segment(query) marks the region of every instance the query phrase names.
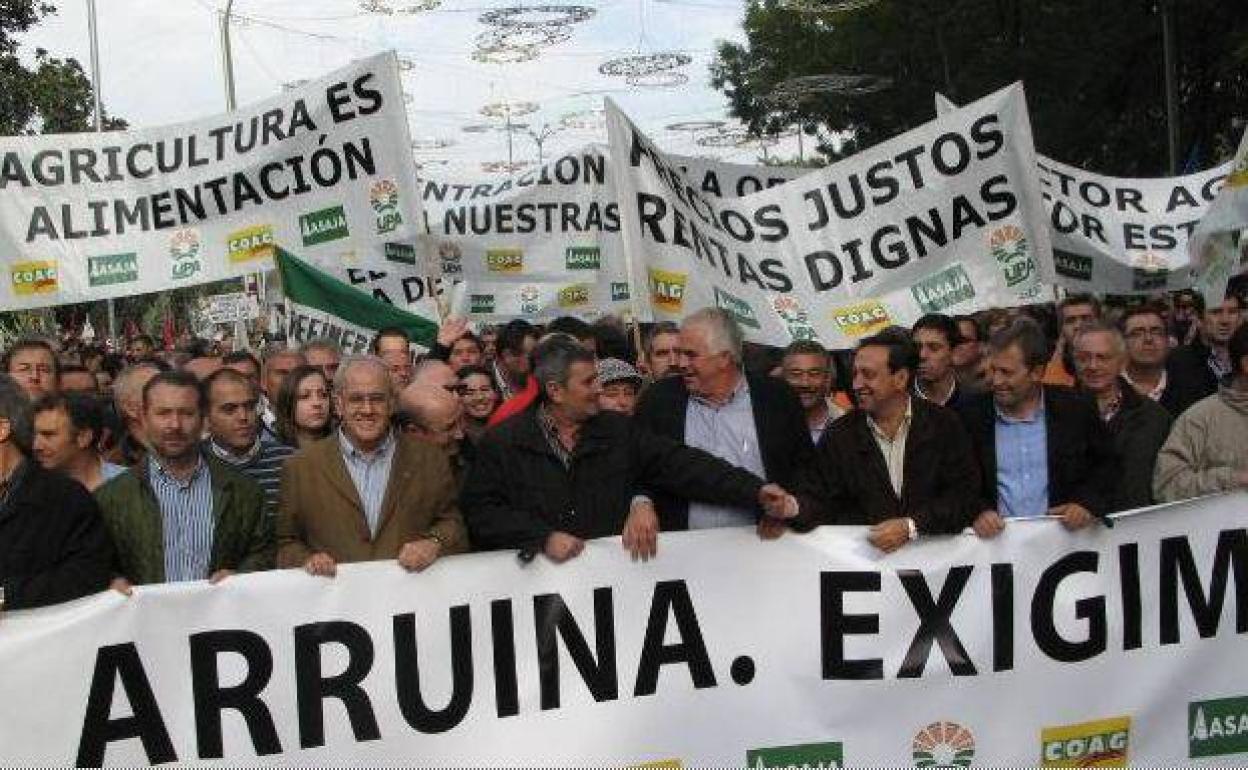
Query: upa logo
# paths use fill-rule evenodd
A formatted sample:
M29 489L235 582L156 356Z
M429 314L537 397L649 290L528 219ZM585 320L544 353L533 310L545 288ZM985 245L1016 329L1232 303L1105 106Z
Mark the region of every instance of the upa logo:
M344 208L339 205L304 214L299 217L300 232L303 246L309 247L342 239L348 237L350 233Z
M267 225L259 225L240 230L230 234L227 239L228 254L230 262L239 263L263 259L272 259L275 255L275 243L272 227Z
M502 249L490 249L486 251L486 265L489 272L508 273L518 273L523 272L523 250L516 248L506 248Z
M16 263L11 268L11 283L15 294L19 296L26 296L56 293L58 289L58 277L57 262L53 260L41 260Z
M772 302L773 309L785 325L790 335L793 340L818 340L818 335L809 321L809 316L807 312L796 299L786 295L775 297Z
M561 308L576 308L585 306L590 303L590 288L588 284L574 284L558 290L558 303Z
M631 297L631 292L629 282L611 282L610 286L611 298L612 302L628 301Z
M453 277L462 275L462 251L457 243L450 241L443 241L438 243L437 254L440 261L443 275Z
M727 312L735 318L739 324L755 329L759 329L760 325L752 307L746 301L716 287L714 289L716 305Z
M1042 750L1040 764L1046 767L1127 767L1130 726L1130 717L1123 716L1076 724L1045 728L1041 732Z
M104 286L132 282L137 280L138 276L137 254L132 252L119 254L94 256L88 258L88 280L90 286Z
M1093 267L1093 258L1066 251L1054 249L1054 266L1057 273L1065 277L1088 282L1092 281Z
M1022 229L1015 225L1006 225L991 231L989 238L989 249L1001 268L1006 279L1007 287L1014 287L1029 281L1037 272L1037 266L1031 255L1025 235Z
M1197 758L1248 753L1248 696L1235 697L1189 703L1188 718L1189 758Z
M528 285L521 288L519 293L520 307L521 314L534 315L539 314L541 310L540 293L538 287L532 285Z
M565 249L566 270L599 270L601 261L600 249L596 246L573 246Z
M974 298L975 292L969 277L964 268L956 263L928 278L918 281L911 289L915 300L925 313L939 313L960 303Z
M885 306L880 301L871 300L833 310L830 318L836 326L847 336L856 338L866 336L891 325L891 318Z
M842 742L827 742L752 749L748 750L746 756L746 766L752 770L768 768L795 768L813 770L825 768L843 768L844 756Z
M956 767L970 767L975 753L974 737L970 731L957 723L942 721L929 724L917 733L912 742L912 756L916 767L924 768L935 767L947 768Z
M201 239L198 230L194 228L183 228L175 231L171 236L169 244L169 254L172 261L171 278L175 280L183 280L193 276L203 268L200 258L202 247Z
M370 186L369 193L370 204L375 214L376 230L378 234L390 233L399 227L403 222L399 205L400 199L399 190L395 182L389 179L382 179L375 182Z
M472 294L470 297L470 312L476 314L493 314L495 311L495 296L492 294Z
M649 273L652 303L663 312L679 314L683 306L683 301L687 280L687 274L683 273L661 270L650 268Z

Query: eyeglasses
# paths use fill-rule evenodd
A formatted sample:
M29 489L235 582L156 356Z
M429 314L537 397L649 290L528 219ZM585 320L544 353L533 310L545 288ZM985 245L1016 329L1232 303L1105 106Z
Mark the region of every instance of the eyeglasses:
M389 397L386 393L354 393L347 395L344 399L349 406L356 409L366 406L382 406L389 402Z
M1148 337L1165 338L1167 334L1165 329L1153 327L1155 328L1138 328L1127 332L1125 336L1129 339L1134 340L1141 340Z

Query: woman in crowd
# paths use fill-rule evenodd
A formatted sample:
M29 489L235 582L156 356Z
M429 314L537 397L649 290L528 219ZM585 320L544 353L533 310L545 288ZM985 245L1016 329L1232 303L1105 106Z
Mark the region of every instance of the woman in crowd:
M464 409L464 430L469 440L475 443L485 429L489 418L497 407L501 397L490 371L482 366L469 366L460 370L460 394Z
M295 368L285 378L279 388L275 404L277 437L289 446L301 448L329 435L332 429L329 382L320 368L304 365Z

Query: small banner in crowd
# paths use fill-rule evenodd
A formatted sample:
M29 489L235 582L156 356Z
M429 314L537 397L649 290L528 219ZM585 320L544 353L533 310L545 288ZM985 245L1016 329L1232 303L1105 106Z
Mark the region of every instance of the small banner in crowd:
M847 159L775 187L730 200L703 193L670 155L661 151L608 99L608 134L623 233L634 287L646 287L656 319L678 319L699 307L718 306L735 315L751 340L782 345L791 340L816 338L833 348L852 347L856 341L893 324L907 325L929 311L957 313L1018 304L1037 297L1043 281L1052 280L1052 251L1035 168L1035 155L1022 85L1014 85Z
M165 290L271 269L277 247L331 255L366 247L383 249L388 242L413 242L420 229L420 208L403 97L394 54L382 54L359 61L304 86L227 114L180 124L136 131L0 137L0 307L7 309L46 306Z
M345 353L366 353L374 333L383 327L397 327L403 329L415 345L431 348L437 336L438 323L405 311L388 302L377 299L345 283L279 248L276 257L276 262L287 301L286 320L287 340L301 344L313 339L327 338L340 345Z
M1204 295L1208 304L1215 305L1222 301L1229 278L1248 267L1248 130L1246 130L1231 164L1225 183L1216 199L1193 233L1190 245L1192 260L1203 267L1204 273L1198 287Z
M450 557L415 575L390 562L341 566L335 579L314 578L297 569L229 578L223 582L139 587L131 598L108 592L61 606L0 616L0 750L7 765L262 764L589 767L928 767L1229 765L1248 760L1248 673L1241 663L1248 624L1248 494L1239 493L1150 509L1072 534L1053 520L1012 521L994 541L973 536L925 537L888 556L867 544L867 527L831 527L761 542L750 527L660 535L658 559L634 564L616 538L590 542L579 557L563 565L496 552Z

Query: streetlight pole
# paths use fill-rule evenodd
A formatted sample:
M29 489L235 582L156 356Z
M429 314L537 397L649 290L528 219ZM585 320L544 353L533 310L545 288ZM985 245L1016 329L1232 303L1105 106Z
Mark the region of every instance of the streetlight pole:
M1178 106L1177 62L1174 4L1172 0L1164 0L1161 5L1162 20L1165 100L1169 170L1171 174L1178 175L1180 162L1179 155L1180 136Z
M227 110L232 112L237 108L230 31L230 19L234 0L227 0L225 9L221 14L220 28L225 95Z
M95 0L87 0L88 22L90 45L90 61L93 96L93 116L95 132L100 132L104 130L102 113L101 78L100 72L98 30ZM115 343L117 335L116 326L116 316L114 299L110 297L106 300L108 337L111 342Z

